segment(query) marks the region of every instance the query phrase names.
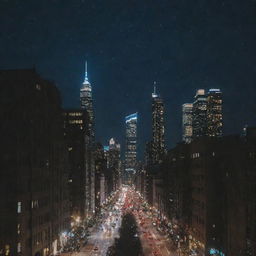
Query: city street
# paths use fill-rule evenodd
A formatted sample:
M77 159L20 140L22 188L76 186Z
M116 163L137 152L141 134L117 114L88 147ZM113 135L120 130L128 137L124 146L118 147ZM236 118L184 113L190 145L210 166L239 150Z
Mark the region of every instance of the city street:
M141 244L142 242L143 251L144 255L149 256L177 256L179 255L175 252L176 250L171 248L171 242L166 234L160 234L160 233L153 224L153 222L150 215L148 211L143 211L141 205L144 203L142 198L133 190L128 191L129 195L127 197L128 202L126 204L128 208L132 209L132 213L135 215L139 229Z
M127 190L126 188L123 188L118 199L114 205L109 207L109 211L106 215L102 222L95 226L91 234L88 238L88 242L85 247L80 250L80 252L68 253L63 253L62 256L87 256L106 255L108 248L114 243L114 239L118 237L118 232L121 222L122 211L121 210L125 201Z
M141 206L144 200L133 189L124 186L121 190L118 200L113 204L115 205L109 207L110 211L105 216L101 223L95 226L91 234L88 238L88 243L79 252L69 253L64 253L61 255L66 256L103 256L107 255L108 248L114 244L115 238L119 237L118 233L121 223L123 213L132 213L135 217L137 221L139 234L143 250L143 254L146 256L178 256L176 250L171 248L171 242L168 236L159 232L152 222L152 219L150 215L147 211L143 211Z

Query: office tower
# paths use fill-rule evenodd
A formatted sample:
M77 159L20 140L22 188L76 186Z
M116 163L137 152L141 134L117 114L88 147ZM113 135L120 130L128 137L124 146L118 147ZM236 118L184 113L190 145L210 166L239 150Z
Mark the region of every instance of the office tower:
M126 174L129 173L135 173L136 169L137 151L137 113L136 113L126 116L125 120L126 126L126 140L125 159L125 168Z
M106 160L104 156L104 148L101 143L96 143L94 152L95 166L95 210L96 214L100 212L101 208L101 203L104 199L106 195L105 190L106 190L105 186L106 186L105 180L106 182L106 177L107 169Z
M94 128L94 117L93 104L92 91L92 87L88 79L87 66L87 61L85 64L85 76L84 81L80 90L80 104L82 109L86 109L86 110L88 113L88 127L91 141L94 142L95 133Z
M88 133L88 115L85 109L70 109L69 110L65 110L63 114L64 118L64 135L66 140L68 152L70 169L69 176L69 186L71 206L71 213L74 218L80 217L82 219L86 216L87 208L86 210L87 205L86 200L88 200L88 184L85 183L88 178L86 175L86 143L86 137Z
M192 113L193 118L192 122L193 136L192 135L193 139L194 139L198 137L206 136L207 134L207 97L205 94L205 90L203 89L199 89L196 94L195 96L195 100L193 104L193 115Z
M221 137L223 133L222 131L223 127L222 112L222 94L220 90L221 89L210 89L207 95L207 135L210 137Z
M155 164L161 162L162 159L165 151L165 146L164 135L165 131L164 122L164 104L162 99L159 94L156 93L156 88L154 85L154 91L152 94L152 130L153 134L152 143L152 162Z
M63 232L70 229L70 217L68 195L68 158L63 133L61 102L59 91L53 83L41 78L34 69L25 69L21 70L0 70L0 89L1 131L0 135L2 153L0 155L1 164L0 179L0 255L45 255L56 254L61 245Z
M192 140L192 135L193 131L192 122L193 104L191 103L186 103L182 105L182 141L186 143L190 143Z
M146 142L146 143L144 155L144 161L146 165L147 166L151 166L152 164L152 141L150 141Z
M95 141L94 118L93 104L92 93L92 88L90 83L88 79L87 66L87 61L85 64L85 76L84 81L80 90L80 98L81 108L86 110L88 114L88 135L86 141L86 153L87 151L86 158L87 156L86 164L87 180L86 182L88 187L87 202L88 215L93 215L95 212L95 164L94 153Z
M110 170L112 174L112 185L113 183L112 190L114 191L118 189L121 184L120 177L121 179L121 148L119 143L113 138L111 138L109 142L109 146L108 165Z

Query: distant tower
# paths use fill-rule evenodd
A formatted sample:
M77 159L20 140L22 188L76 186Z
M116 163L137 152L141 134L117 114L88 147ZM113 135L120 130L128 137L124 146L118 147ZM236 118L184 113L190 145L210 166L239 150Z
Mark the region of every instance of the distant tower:
M80 100L81 108L86 110L88 113L88 120L89 118L88 126L91 139L94 141L94 116L93 105L92 92L92 88L90 83L88 79L87 68L87 60L85 63L85 76L84 81L80 90Z
M121 149L120 144L116 142L114 138L111 138L109 141L109 154L108 161L109 167L111 171L112 178L112 182L113 188L112 186L113 191L116 191L119 187L121 183L121 157L120 152L121 154Z
M135 173L136 169L137 159L137 113L135 113L128 116L127 115L125 119L126 127L126 139L125 158L125 168L126 174L129 173Z
M206 136L207 134L207 97L205 94L205 90L203 89L199 89L196 94L195 96L195 100L193 104L193 118L192 122L193 130L193 139L198 138L196 137Z
M164 104L162 99L159 94L156 93L156 86L154 82L154 91L152 94L152 130L153 134L152 143L152 159L153 163L157 163L161 162L163 156L165 151L165 143L164 136L165 132L164 119Z
M186 143L190 143L192 140L193 129L192 125L192 121L193 105L192 103L186 103L182 105L182 141Z
M207 95L207 135L210 137L221 137L223 133L223 121L222 116L223 118L222 109L222 94L220 90L221 89L210 89Z

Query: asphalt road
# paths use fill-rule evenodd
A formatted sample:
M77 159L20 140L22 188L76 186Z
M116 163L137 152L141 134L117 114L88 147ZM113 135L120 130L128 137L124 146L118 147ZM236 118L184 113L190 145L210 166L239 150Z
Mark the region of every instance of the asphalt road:
M171 248L171 242L168 237L168 236L160 233L153 224L151 219L150 214L141 210L142 200L134 190L124 187L121 192L119 198L115 204L109 208L105 218L102 222L98 227L94 229L89 237L88 242L86 246L82 248L80 252L69 254L63 254L63 256L105 256L107 252L108 248L114 244L114 239L119 237L118 231L120 227L123 213L128 211L133 213L136 218L138 226L139 236L141 240L144 256L178 256L177 252Z
M109 247L114 243L115 238L118 238L119 234L118 231L121 224L121 220L122 212L121 210L125 200L126 194L127 193L125 189L123 189L117 202L112 206L107 215L100 225L94 229L91 234L88 238L88 242L86 246L81 249L80 252L75 252L71 254L61 254L64 256L105 256Z

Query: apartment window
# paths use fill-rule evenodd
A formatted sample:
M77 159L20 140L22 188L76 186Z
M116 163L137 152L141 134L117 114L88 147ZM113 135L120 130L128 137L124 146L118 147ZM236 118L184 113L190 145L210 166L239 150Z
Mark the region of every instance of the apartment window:
M10 255L10 247L7 243L7 245L5 245L5 255Z
M17 234L20 234L21 232L20 228L20 224L17 224Z
M17 252L20 253L21 253L21 245L20 241L17 245Z
M18 202L17 205L17 213L21 213L21 202Z
M41 86L38 84L36 84L36 88L37 90L41 90Z

